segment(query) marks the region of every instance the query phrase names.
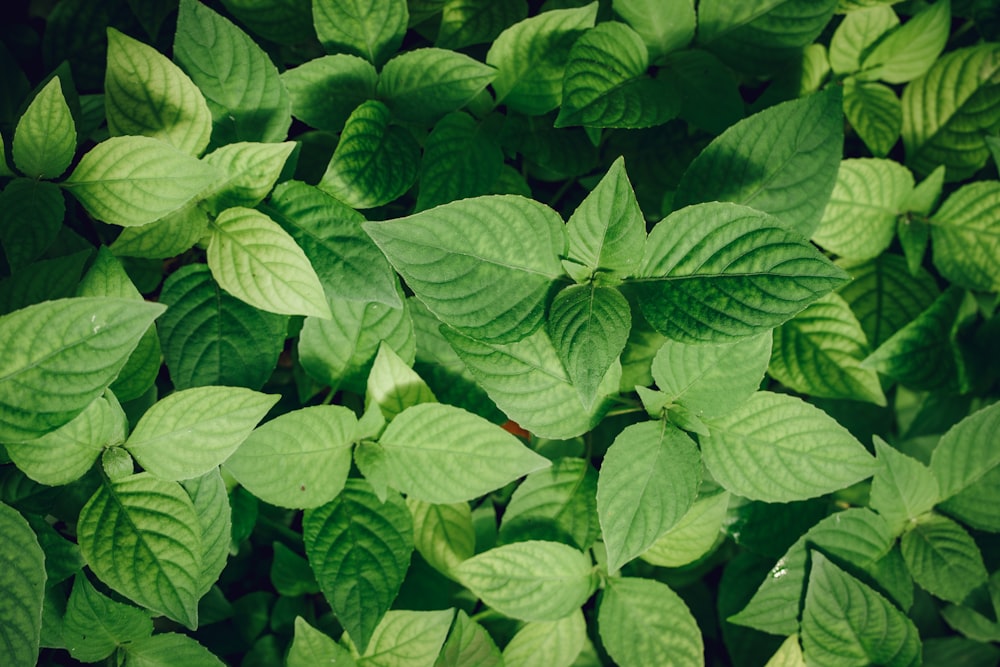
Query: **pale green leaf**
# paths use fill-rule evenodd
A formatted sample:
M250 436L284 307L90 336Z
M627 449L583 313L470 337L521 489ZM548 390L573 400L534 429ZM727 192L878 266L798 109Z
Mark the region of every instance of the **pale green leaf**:
M204 595L215 585L227 563L232 539L232 513L226 484L218 468L214 468L202 476L184 481L182 485L193 503L200 522L203 548L202 565L198 595Z
M419 299L442 321L478 340L503 343L519 340L537 329L542 321L546 297L553 280L562 274L560 259L566 244L563 223L555 211L530 199L511 195L499 195L458 201L400 219L366 223L364 227ZM494 286L503 284L504 290L495 290Z
M597 492L597 508L607 553L609 571L614 571L641 554L684 516L694 502L701 479L701 462L697 447L691 438L672 425L662 421L649 421L629 426L621 432L608 449L601 466Z
M464 561L455 572L461 582L487 605L503 615L526 621L557 621L575 612L590 597L596 583L596 578L590 558L579 550L561 543L545 541L526 541L493 548Z
M362 103L375 97L378 73L371 63L361 57L345 54L337 54L320 57L291 68L281 74L281 79L290 94L293 114L313 128L335 132L341 131L352 112Z
M973 590L986 583L988 574L978 547L970 535L958 524L952 520L930 512L916 520L903 535L901 539L902 554L916 583L932 594L955 604L961 604Z
M203 94L183 71L155 49L110 27L107 31L108 44L107 67L104 84L106 115L111 136L141 135L160 139L189 155L200 155L208 145L212 129L212 115Z
M203 194L204 204L212 214L217 214L228 208L236 206L253 207L260 203L271 190L282 171L288 158L297 145L293 142L271 143L238 142L223 146L205 156L204 161L216 167L227 176L213 186L212 192Z
M110 482L116 482L131 476L135 474L135 462L129 453L123 447L118 446L105 448L101 456L101 470Z
M932 509L941 500L937 480L927 466L899 451L875 435L874 442L877 458L880 465L872 480L869 505L887 521L896 533L902 533L904 526Z
M146 472L102 484L80 512L77 529L80 548L87 563L96 576L111 588L157 614L162 614L191 628L197 627L199 590L204 553L200 520L191 500L179 484L157 479Z
M124 644L150 636L153 631L153 623L144 610L112 600L95 589L83 574L78 574L75 579L66 607L62 635L66 648L75 659L84 662L95 662L103 660Z
M807 667L799 641L799 636L795 634L787 637L778 650L769 660L764 667Z
M702 632L684 601L664 583L649 579L611 577L598 604L598 627L602 643L616 663L624 667L644 667L650 665L675 665L679 667L700 667L704 665Z
M266 311L281 314L295 314L328 318L331 314L322 286L306 255L290 235L266 215L256 210L242 207L233 207L220 214L211 226L211 237L207 252L208 263L213 276L222 288L251 305Z
M713 202L693 206L674 212L654 227L647 240L646 252L635 282L643 315L659 332L682 342L731 342L740 337L761 333L789 319L818 298L846 281L846 274L834 266L811 245L772 216L741 205Z
M529 622L522 626L506 645L502 653L504 667L531 667L535 665L545 665L549 667L571 667L583 648L587 636L585 620L582 611L577 611L561 619L554 621L541 621Z
M723 491L699 497L675 525L657 539L640 557L651 564L663 567L680 567L694 562L707 555L720 539L730 497L728 492Z
M381 503L365 480L351 479L336 499L316 509L307 510L303 519L303 531L308 559L326 599L353 642L363 653L376 628L395 598L409 565L413 544L411 514L399 494L389 494L386 503Z
M899 20L892 8L886 5L876 5L871 7L848 12L834 32L829 45L829 61L834 72L838 74L852 74L861 69L861 64L867 52L887 33L899 26Z
M286 658L285 667L314 667L321 664L334 665L338 667L354 667L356 662L347 649L343 647L331 638L313 627L299 615L294 621L294 636Z
M861 61L861 75L867 79L878 79L894 84L907 82L925 73L939 57L947 42L951 28L950 0L939 0L912 15L905 23L878 40L871 50L866 52Z
M381 65L400 45L407 28L409 15L406 0L378 0L363 2L356 0L312 0L313 22L320 41L328 53L349 52L363 57L377 66Z
M64 197L56 184L27 178L16 178L6 185L0 195L0 241L9 266L15 271L38 259L55 240L62 226L66 209Z
M448 504L432 504L413 498L407 498L407 503L413 518L415 548L432 567L446 576L453 577L452 571L463 561L473 556L475 552L475 535L469 503L463 502Z
M459 609L456 614L455 621L434 667L505 667L501 654L490 635L481 625L471 620L465 612Z
M334 499L342 489L350 469L352 440L357 420L350 410L342 406L311 406L288 412L258 427L225 463L225 467L240 483L261 500L281 507L298 508L317 507Z
M12 143L12 157L16 166L25 176L35 179L53 179L62 175L72 160L76 149L77 135L74 120L63 94L59 77L55 76L41 89L24 112L17 124Z
M705 464L716 480L733 493L752 499L768 502L787 502L815 497L844 488L872 475L876 468L874 460L848 431L820 409L792 396L760 391L735 410L722 417L706 420L712 436L700 440Z
M864 82L850 77L843 83L844 95L844 111L847 121L873 154L878 157L885 157L898 141L902 128L902 105L896 93L889 87L876 82Z
M622 17L641 37L653 62L662 56L687 46L694 37L696 26L696 14L693 0L613 0L612 6L616 14Z
M994 404L970 415L948 430L939 442L932 455L930 466L940 486L941 499L945 500L969 487L1000 464L1000 452L995 445L995 436L1000 428L1000 404Z
M125 227L111 245L111 249L117 256L159 259L174 257L190 249L209 233L209 220L207 212L198 205L198 200L192 200L181 208L151 223L136 227Z
M124 667L171 667L182 663L186 667L225 667L225 663L192 637L177 633L163 633L153 636L135 640L123 647L125 656Z
M377 88L379 99L383 100L394 116L403 121L426 125L431 125L447 113L461 109L483 91L496 75L496 70L464 54L437 48L423 48L404 52L391 59L380 72Z
M952 283L972 290L987 291L1000 291L1000 238L1000 181L981 181L964 186L950 195L930 220L934 264L944 277Z
M0 441L30 440L66 424L79 414L112 383L152 321L166 309L163 305L108 297L82 297L43 302L0 317L0 338L8 342L6 353L0 363Z
M977 480L939 506L940 510L973 528L990 532L1000 532L1000 517L995 509L1000 500L1000 466L993 468Z
M442 0L440 23L436 44L439 48L456 49L471 45L491 42L505 29L527 17L529 10L527 0ZM411 21L413 11L411 5Z
M433 403L438 402L432 391L414 370L389 346L382 344L379 348L367 381L366 400L377 404L386 420L391 420L409 407L422 403Z
M359 661L360 667L433 667L450 628L454 613L452 609L429 611L394 610L387 612L372 635L371 640Z
M444 117L435 126L425 141L415 210L420 211L453 201L496 192L492 188L499 178L504 161L502 150L489 125L479 123L465 112L455 112Z
M46 581L45 555L28 523L15 509L0 502L0 532L5 537L0 544L0 598L4 601L0 608L0 661L9 665L34 665L38 658L41 633L43 600Z

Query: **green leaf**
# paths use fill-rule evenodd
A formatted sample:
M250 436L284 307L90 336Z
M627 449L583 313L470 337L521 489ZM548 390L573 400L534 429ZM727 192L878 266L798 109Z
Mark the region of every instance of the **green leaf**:
M15 510L6 504L0 503L0 530L5 537L0 544L0 593L4 602L0 611L0 659L5 665L34 665L38 659L46 575L44 566L45 556L28 522Z
M715 479L734 494L767 502L787 502L815 497L844 488L870 476L875 472L875 461L848 431L820 409L792 396L760 391L735 410L722 417L706 420L712 436L700 439L705 464Z
M409 496L431 503L446 503L466 501L485 495L528 473L550 465L549 461L524 446L517 438L482 418L455 407L436 403L424 403L407 409L393 419L378 440L387 483Z
M190 249L209 233L209 220L207 212L199 206L197 200L192 200L178 210L168 214L156 221L139 227L125 227L109 248L118 256L158 259L162 259L176 256Z
M862 61L881 38L900 24L898 17L891 7L884 5L876 5L870 7L848 12L834 32L829 45L829 59L832 70L838 74L852 74L860 71Z
M974 484L990 471L1000 465L1000 453L994 445L994 437L1000 427L1000 405L994 404L970 415L948 430L938 443L932 454L930 466L940 486L941 500L946 500Z
M1000 291L1000 270L996 258L1000 250L1000 216L997 212L1000 201L1000 181L983 181L969 184L952 193L930 220L934 264L944 277L952 283L972 290L989 291Z
M693 504L701 481L701 463L698 450L693 440L675 427L662 421L650 421L630 426L621 432L609 448L601 466L597 492L597 508L607 552L608 570L612 572L641 554L680 520Z
M315 38L310 0L223 0L222 4L242 23L247 26L255 33L279 44L288 45L300 44L304 41Z
M693 0L669 0L665 2L654 0L613 0L612 6L616 14L620 16L638 33L648 50L650 61L655 62L662 56L687 46L694 37L696 28L696 16Z
M553 280L563 274L559 259L565 248L564 226L557 213L542 204L519 196L501 195L462 200L396 220L364 223L364 228L418 297L440 320L481 341L505 343L520 340L538 328L543 318L545 300ZM503 284L502 292L489 288Z
M81 203L90 215L99 220L124 227L146 225L179 210L221 176L216 168L176 149L167 143L154 138L139 136L111 137L98 144L84 155L63 186Z
M66 609L62 631L62 637L67 649L75 659L84 662L97 662L108 657L118 648L130 642L150 636L153 631L153 623L144 610L112 600L95 590L84 574L76 575Z
M505 29L527 17L528 13L528 3L524 0L444 0L441 10L440 25L436 45L441 48L458 50L466 46L491 42ZM411 5L411 21L413 11Z
M280 314L295 314L328 318L332 316L321 284L307 257L291 236L266 215L256 210L242 207L228 209L218 216L211 227L211 237L207 252L208 263L213 276L222 288L256 308Z
M663 567L680 567L695 562L710 552L719 540L726 515L730 497L729 492L722 491L705 496L700 496L674 526L661 535L640 557L651 564Z
M333 500L342 489L350 469L353 436L357 421L353 413L343 406L311 406L288 412L258 427L225 463L226 470L254 495L268 503L289 508L306 508L317 507Z
M205 156L204 161L217 167L228 176L216 184L212 193L204 197L205 205L211 213L216 214L228 208L238 206L253 207L260 203L271 190L281 173L288 158L297 145L293 142L271 143L238 142L223 146Z
M437 48L423 48L404 52L393 58L383 67L378 80L378 94L397 119L422 125L431 125L446 114L462 108L482 92L497 74L495 69L458 52Z
M298 181L288 181L277 187L263 210L295 239L307 256L329 297L362 301L376 301L395 308L403 304L397 294L396 279L392 269L382 254L362 229L363 216L317 188Z
M902 133L908 166L920 174L928 174L941 163L947 166L947 180L952 181L969 177L986 163L990 153L984 141L978 138L970 139L965 137L981 137L993 132L1000 126L1000 83L996 81L1000 66L1000 45L988 43L954 50L938 59L925 74L910 83L903 92L903 124Z
M933 595L960 605L973 590L986 583L988 574L978 547L969 534L958 524L943 516L930 513L918 518L901 537L901 550L908 567L916 583Z
M420 148L410 131L400 125L391 125L391 113L385 104L375 99L363 103L355 109L347 120L336 149L318 187L353 208L373 208L391 202L405 193L416 180L419 168Z
M306 559L293 551L280 542L276 540L273 544L274 555L270 571L270 580L280 595L292 597L303 595L311 595L319 592L318 585Z
M184 489L191 499L200 522L203 548L202 565L198 595L203 596L215 585L227 563L232 539L232 509L230 505L226 484L218 468L214 468L206 474L183 482Z
M486 124L479 124L465 112L455 112L444 117L437 123L425 141L419 180L416 211L420 211L456 200L488 194L500 176L503 163L503 154L497 141Z
M503 649L503 663L505 667L529 667L543 664L549 667L571 667L584 646L587 635L585 618L580 610L559 620L529 622L522 626Z
M102 484L81 510L77 527L79 543L83 555L94 574L109 587L159 615L164 615L191 628L197 627L199 590L204 552L200 521L192 501L179 484L158 479L146 472Z
M897 534L902 533L905 526L933 508L941 500L937 480L927 466L899 451L877 436L874 439L875 450L880 466L872 480L869 505L886 520Z
M902 127L902 105L896 94L891 88L879 83L859 81L853 77L849 77L843 83L844 97L844 112L848 122L872 153L878 157L885 157L898 141Z
M532 115L539 115L557 108L562 101L563 75L572 45L583 32L594 25L598 8L595 2L585 6L569 9L554 9L520 21L503 31L493 42L486 56L486 62L498 70L493 86L497 104L505 104L510 110Z
M52 259L40 260L27 265L8 278L0 281L0 314L7 314L16 310L45 301L75 296L76 284L80 279L84 263L89 260L90 250L83 250L74 254Z
M737 338L761 333L786 321L824 294L845 282L846 274L834 266L811 245L772 216L740 205L714 202L689 207L673 213L655 226L647 238L646 253L635 282L642 314L657 331L682 342L731 342Z
M678 185L673 205L676 210L690 204L709 201L727 201L745 205L778 217L788 227L808 238L820 223L825 205L834 187L840 162L843 137L842 102L838 86L831 90L774 106L738 122L713 140L689 166Z
M683 405L699 417L707 418L722 415L738 407L756 391L764 376L771 355L772 339L770 331L730 343L714 344L690 344L669 340L665 341L656 353L651 366L652 377L669 402Z
M65 213L65 203L63 195L56 184L25 178L16 178L6 185L0 195L0 242L11 270L15 271L38 259L55 240L61 228Z
M432 667L441 650L455 613L452 609L432 611L420 611L394 610L387 613L376 628L366 649L360 660L361 667L402 667L415 666Z
M939 506L940 510L973 528L990 532L1000 532L1000 519L994 509L999 501L997 491L1000 487L1000 467L994 467L975 482L965 488Z
M465 612L458 609L453 626L437 660L433 667L504 667L504 662L500 652L487 631L479 624L471 620Z
M704 666L702 633L684 601L665 584L649 579L610 577L598 605L598 625L600 637L610 656L622 667L640 667L652 664L694 666Z
M262 48L238 27L202 3L190 0L180 2L173 52L179 65L184 68L204 95L212 114L212 138L215 145L223 145L241 141L280 142L286 138L291 122L291 101L274 64Z
M891 667L907 667L920 664L921 645L917 629L907 616L877 592L840 569L819 552L813 551L802 621L802 643L807 663L839 665L876 664Z
M383 344L379 348L367 383L366 401L376 403L386 420L390 421L409 407L422 403L436 403L437 400L430 388L411 367L390 347Z
M34 179L57 178L67 169L75 153L77 136L74 120L63 94L59 77L55 76L39 91L18 122L12 142L12 157L17 168L26 176Z
M167 667L178 664L183 664L187 667L224 667L225 663L190 636L177 633L165 633L133 641L123 648L125 655L125 667Z
M107 65L104 86L106 115L111 136L139 135L160 139L189 155L200 155L208 145L212 129L212 115L201 91L182 70L155 49L109 27L107 31L108 44Z
M803 655L799 642L799 636L795 634L786 638L779 649L769 660L764 667L806 667L805 659Z
M348 650L344 648L327 635L316 629L300 616L295 618L294 625L294 636L286 658L286 667L312 667L318 664L333 664L339 667L353 667L356 663Z
M473 556L475 552L475 535L470 508L467 502L448 504L432 504L413 498L407 498L407 503L413 518L415 547L426 561L435 569L445 575L454 578L453 571L461 562Z
M579 550L561 543L545 541L527 541L493 548L463 562L456 571L459 580L487 605L503 615L526 621L557 621L575 612L590 596L596 583L590 558Z
M292 110L295 117L317 129L340 133L353 111L362 103L375 97L378 73L373 65L363 58L346 54L338 54L319 57L287 70L281 74L281 79L291 98Z
M353 643L363 652L368 645L377 626L395 598L408 568L413 547L411 516L403 500L396 494L389 494L386 503L381 503L365 480L351 479L336 499L316 509L307 510L303 519L303 531L307 555L321 589L338 619L349 634Z
M399 48L407 28L409 15L406 0L378 0L366 2L331 0L314 0L312 4L314 25L320 41L328 53L347 52L362 56L377 66L382 65L389 56Z
M0 442L30 440L66 424L78 415L111 384L150 325L165 309L163 305L108 297L83 297L43 302L0 317L0 338L10 342L0 365Z
M744 118L744 103L732 71L710 52L697 49L671 52L663 60L663 67L657 75L674 86L680 105L679 118L716 136L732 125ZM690 4L690 0L669 0L675 4Z
M907 82L925 73L939 57L947 42L951 28L950 0L939 0L910 17L905 24L896 28L877 41L861 60L862 75L868 79L878 79L894 84Z

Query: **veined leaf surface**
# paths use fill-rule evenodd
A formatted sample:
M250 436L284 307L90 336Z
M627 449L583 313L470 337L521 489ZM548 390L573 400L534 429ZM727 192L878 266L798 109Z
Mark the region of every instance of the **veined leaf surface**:
M60 79L56 75L38 93L19 120L12 142L12 157L17 168L26 176L33 179L58 178L66 169L72 160L76 147L77 135L74 119L63 95Z
M934 63L947 43L951 27L950 0L939 0L910 17L905 24L896 28L877 41L861 60L862 75L866 78L878 79L895 84L909 81L926 72Z
M212 192L205 197L205 204L214 215L228 208L238 206L253 207L260 203L270 192L296 145L294 142L273 143L235 142L221 147L205 156L204 161L217 167L226 174L225 178L215 185Z
M503 667L528 667L541 664L551 667L571 667L583 648L586 638L586 624L581 610L556 621L540 621L530 622L521 627L504 648L503 655Z
M959 605L976 589L987 582L988 574L979 548L971 536L957 523L951 519L934 513L929 513L920 517L910 525L900 540L901 551L915 582L925 590L940 598Z
M0 528L4 537L0 546L0 590L4 603L0 609L0 660L9 665L32 665L38 660L46 576L44 564L45 556L30 525L16 510L0 502Z
M317 35L328 52L346 51L363 57L377 66L381 65L400 45L407 28L409 14L406 0L380 0L361 2L354 0L313 0L313 21Z
M940 501L939 485L931 470L920 462L897 450L876 435L874 442L877 458L880 465L872 480L869 505L882 516L897 533L901 533L908 523L917 519L930 510Z
M446 0L441 8L441 22L436 45L441 48L458 50L466 46L491 42L507 28L527 17L529 10L527 0ZM411 20L413 11L411 2Z
M312 127L333 132L340 132L353 111L362 103L375 97L378 73L373 65L363 58L347 54L338 54L319 57L288 69L281 74L281 80L290 93L293 115Z
M469 504L465 502L449 504L437 504L429 503L408 497L407 504L413 517L415 547L429 564L443 574L453 578L453 571L460 563L474 555L476 538Z
M1000 405L995 404L976 412L962 420L945 433L932 454L930 466L940 484L941 498L945 500L973 484L991 470L1000 465L1000 453L993 444L995 435L1000 427Z
M496 70L464 54L439 48L424 48L405 52L391 59L380 72L377 91L395 117L407 122L430 125L446 114L462 108L485 89L496 75Z
M56 238L65 216L66 205L64 196L57 184L28 178L17 178L7 183L0 195L0 241L9 266L15 271L39 258Z
M458 111L447 115L437 122L424 144L424 152L421 163L416 211L421 211L456 200L484 195L496 191L492 189L499 178L504 164L504 157L498 141L487 124L478 122L465 112Z
M136 607L112 600L95 589L84 574L78 574L74 581L72 591L68 600L62 633L67 649L74 658L83 662L97 662L110 656L117 648L125 643L150 636L153 631L153 624L147 613Z
M433 665L443 645L455 613L453 609L428 611L394 610L387 612L373 633L371 640L360 661L361 667L396 667L402 665Z
M987 291L1000 291L1000 265L997 261L1000 249L1000 182L994 181L981 181L964 186L950 195L931 219L931 235L933 243L933 261L938 270L952 283L972 290Z
M655 62L659 57L687 46L694 37L696 28L696 16L694 2L690 0L614 0L612 4L615 13L622 17L641 37L649 52L650 60Z
M455 621L434 667L505 667L500 651L489 634L481 625L471 620L463 610L459 609L456 614Z
M314 628L300 616L296 616L294 624L294 636L286 658L286 667L312 667L318 664L328 663L346 667L354 667L356 663L350 652L324 633Z
M844 81L844 113L847 120L875 157L885 157L898 141L902 128L902 105L895 91L885 85L875 82L864 82L851 77Z
M884 35L900 24L899 19L891 7L885 4L873 3L871 7L863 8L847 12L831 38L829 48L829 58L832 69L839 74L851 74L860 70L863 56Z

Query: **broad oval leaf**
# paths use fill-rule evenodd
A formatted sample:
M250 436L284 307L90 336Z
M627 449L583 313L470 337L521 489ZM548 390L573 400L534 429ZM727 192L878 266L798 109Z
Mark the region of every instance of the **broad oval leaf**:
M227 176L213 187L212 192L203 194L204 206L214 214L235 206L253 207L260 203L268 194L281 174L286 162L297 145L293 142L275 143L235 142L221 147L205 156L204 161L219 168Z
M361 660L366 667L397 667L401 665L433 665L443 645L455 613L453 609L428 611L394 610L388 611L375 630Z
M415 548L432 567L446 576L453 577L453 571L460 563L474 555L476 537L469 503L463 502L448 504L432 504L413 498L407 498L407 504L413 517Z
M72 160L76 149L77 135L74 120L63 94L59 77L55 76L39 91L18 122L12 142L12 157L17 168L26 176L33 179L56 178L62 175Z
M915 582L927 591L938 597L959 605L977 588L986 583L988 576L979 548L974 540L959 524L948 518L934 513L928 513L916 520L903 535L900 541L902 554Z
M905 83L923 74L936 62L947 42L951 28L950 0L939 0L931 5L917 12L903 24L882 37L864 55L861 61L862 74L867 78L878 79L895 84Z
M313 59L283 72L281 78L291 97L292 109L295 117L317 129L340 133L353 111L362 103L375 97L379 73L371 63L361 57L345 54L336 54Z
M381 65L400 45L407 28L409 15L406 0L370 0L366 2L335 0L314 0L312 4L313 12L313 23L320 41L328 52L346 51L363 57L377 66Z
M844 80L844 111L846 119L872 153L878 157L885 157L898 141L902 128L902 105L895 91L880 83L859 81L852 77Z
M698 498L676 524L656 540L640 557L647 562L662 567L679 567L694 563L709 553L720 540L730 498L730 494L724 490Z
M312 667L318 664L326 663L346 667L353 667L356 663L350 652L324 633L314 628L300 616L296 616L294 624L294 635L286 659L286 667Z
M493 187L500 177L504 162L504 157L497 138L493 135L491 126L476 121L467 113L459 111L445 116L436 124L424 143L424 153L422 158L417 197L416 211L421 211L456 200L498 192Z
M787 502L815 497L841 489L872 475L876 467L874 460L851 434L823 411L795 397L760 391L740 407L724 416L707 421L712 436L700 438L704 462L715 479L731 492L751 499L769 502Z
M577 611L557 621L537 621L524 624L511 639L503 650L503 667L531 667L535 665L545 665L549 667L571 667L583 648L587 639L586 624L582 611Z
M281 0L263 3L258 0L223 0L222 4L243 24L259 35L278 44L290 46L302 43L316 37L309 0Z
M67 602L63 625L61 631L67 649L75 659L84 662L97 662L108 657L122 644L150 636L153 631L153 623L145 611L136 607L112 600L95 589L84 574L78 574L74 581L72 591Z
M34 665L38 659L42 622L42 610L46 584L45 555L34 532L26 520L14 508L0 502L0 532L4 537L0 545L0 593L4 602L0 609L0 662L11 665Z
M931 219L931 235L933 243L933 262L942 275L952 283L969 289L983 291L1000 291L1000 265L997 261L1000 251L1000 181L983 181L966 185L949 196Z
M1000 465L1000 453L995 446L995 435L1000 429L1000 405L995 404L978 411L963 419L945 433L932 453L930 467L939 482L942 500L946 500L975 483L987 473Z

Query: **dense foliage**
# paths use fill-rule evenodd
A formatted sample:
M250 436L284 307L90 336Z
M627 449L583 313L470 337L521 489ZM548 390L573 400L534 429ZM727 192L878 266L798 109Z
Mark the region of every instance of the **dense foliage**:
M0 444L0 664L249 665L419 667L996 665L1000 638L1000 385L1000 10L992 0L624 0L527 2L523 0L65 0L32 3L0 30Z

